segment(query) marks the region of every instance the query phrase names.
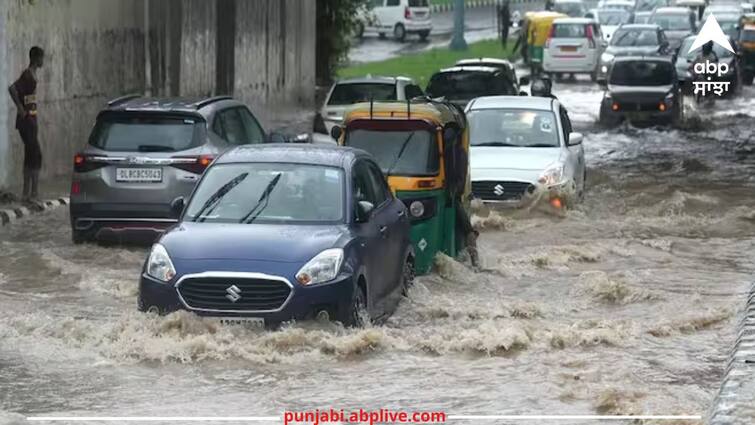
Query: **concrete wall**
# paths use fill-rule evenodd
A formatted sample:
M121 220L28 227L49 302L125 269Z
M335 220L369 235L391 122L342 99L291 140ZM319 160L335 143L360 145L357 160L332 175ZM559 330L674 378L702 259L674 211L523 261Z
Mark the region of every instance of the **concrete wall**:
M43 178L69 174L73 154L84 145L97 113L109 99L128 93L148 93L161 96L205 96L218 93L217 81L231 75L227 91L249 104L267 126L289 119L299 110L311 111L314 106L315 30L315 0L0 0L0 101L0 188L17 185L21 177L22 144L14 128L15 110L4 90L28 64L28 48L38 44L46 50L46 64L39 74L38 92L40 136L44 157ZM223 63L227 69L218 69L218 47L229 50ZM218 27L226 37L218 39Z

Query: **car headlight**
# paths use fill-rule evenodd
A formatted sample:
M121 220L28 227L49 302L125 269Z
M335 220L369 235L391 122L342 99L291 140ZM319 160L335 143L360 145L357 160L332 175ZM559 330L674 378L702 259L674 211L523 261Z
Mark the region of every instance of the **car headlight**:
M174 278L176 274L174 266L167 251L163 245L159 244L155 244L152 248L147 262L146 273L149 276L163 282L168 282Z
M298 282L304 285L316 284L326 282L335 279L339 272L343 262L344 254L343 250L338 248L324 250L313 258L302 267L295 276Z
M565 164L560 163L556 163L548 167L539 177L538 182L546 186L552 186L557 185L561 183L564 175Z
M615 57L613 54L604 52L601 56L601 62L603 62L605 63L613 61Z

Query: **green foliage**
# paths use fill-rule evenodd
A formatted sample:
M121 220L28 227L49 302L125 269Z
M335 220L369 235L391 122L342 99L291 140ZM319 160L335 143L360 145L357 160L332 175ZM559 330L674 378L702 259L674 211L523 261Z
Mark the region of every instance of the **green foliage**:
M359 23L360 11L367 7L368 0L317 0L317 36L316 45L317 67L316 74L319 82L328 82L334 75L339 65L346 59L352 37Z
M488 40L469 44L468 51L452 51L447 48L438 48L415 54L407 55L382 61L359 64L343 68L338 71L338 76L342 78L364 76L368 74L376 76L406 76L412 78L424 88L433 73L442 68L451 66L457 61L465 58L488 57L509 59L513 56L512 51L513 43L508 44L508 49L504 50L499 40Z

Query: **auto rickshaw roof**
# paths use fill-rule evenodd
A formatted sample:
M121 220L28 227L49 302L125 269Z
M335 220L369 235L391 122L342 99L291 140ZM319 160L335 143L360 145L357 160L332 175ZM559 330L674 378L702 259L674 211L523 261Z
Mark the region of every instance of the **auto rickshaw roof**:
M400 120L407 120L412 119L428 121L441 126L449 122L461 122L464 118L455 107L444 102L427 101L413 102L367 102L355 104L346 111L344 115L344 123L359 119ZM464 122L459 125L465 126Z
M559 12L549 11L533 11L525 13L525 17L527 20L550 19L554 19L564 17L568 17L568 15Z

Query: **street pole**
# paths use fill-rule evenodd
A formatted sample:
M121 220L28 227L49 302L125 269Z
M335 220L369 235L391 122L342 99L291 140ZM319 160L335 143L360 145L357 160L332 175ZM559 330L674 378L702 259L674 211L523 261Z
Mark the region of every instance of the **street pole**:
M467 44L464 38L464 0L455 0L454 7L454 30L453 37L450 44L450 49L460 51L467 50Z

